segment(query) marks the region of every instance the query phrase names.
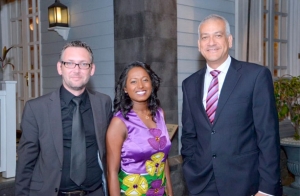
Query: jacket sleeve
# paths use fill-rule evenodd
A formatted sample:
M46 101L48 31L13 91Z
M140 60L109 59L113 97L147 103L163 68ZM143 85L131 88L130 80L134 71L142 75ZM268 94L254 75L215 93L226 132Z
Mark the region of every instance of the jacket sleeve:
M196 137L197 137L192 115L191 112L190 104L188 98L186 90L185 84L184 81L182 86L183 96L182 115L182 131L181 142L182 144L181 153L184 160L185 161L192 157L195 151L197 139Z
M18 157L16 169L15 188L15 195L18 196L25 195L29 195L29 190L32 176L35 165L39 154L38 129L38 125L33 111L30 105L30 101L26 103L23 113L21 125L22 135L18 145L17 153Z
M281 187L280 176L280 152L279 129L279 125L276 106L274 94L273 82L272 77L270 72L267 68L263 68L258 75L255 84L253 92L253 112L254 124L257 136L257 143L259 150L259 164L258 168L260 176L260 181L259 190L266 193L273 195L278 195L280 191Z

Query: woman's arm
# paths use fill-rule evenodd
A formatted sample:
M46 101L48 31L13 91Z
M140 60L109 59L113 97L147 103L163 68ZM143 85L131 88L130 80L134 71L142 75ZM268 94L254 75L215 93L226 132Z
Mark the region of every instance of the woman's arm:
M121 154L121 150L123 143L126 138L127 134L127 129L125 125L122 120L116 117L114 117L109 125L106 137L107 160L107 169L108 185L109 195L117 196L120 195L120 187L118 177L118 173L120 168Z
M173 196L172 183L171 184L170 171L169 167L168 158L166 161L165 168L165 172L167 183L166 182L167 192L167 196Z
M173 196L172 185L170 176L170 172L168 160L167 158L165 165L165 173L167 182L166 184L167 192L167 196ZM163 109L162 112L162 113L165 120L165 115ZM169 140L169 137L168 138Z

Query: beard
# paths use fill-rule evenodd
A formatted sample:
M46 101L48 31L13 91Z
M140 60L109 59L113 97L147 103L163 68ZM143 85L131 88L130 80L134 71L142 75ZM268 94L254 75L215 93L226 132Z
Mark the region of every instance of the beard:
M78 87L74 86L69 86L72 90L79 91L85 88L86 86L87 85L83 85Z
M63 83L65 87L66 88L72 91L80 91L84 90L87 84L89 79L85 80L82 81L77 83L73 81L67 79L63 79Z

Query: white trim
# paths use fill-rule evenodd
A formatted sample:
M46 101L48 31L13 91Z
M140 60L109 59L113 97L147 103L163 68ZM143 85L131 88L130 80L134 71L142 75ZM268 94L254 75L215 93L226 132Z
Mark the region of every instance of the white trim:
M67 40L68 38L68 36L70 28L68 27L62 27L57 26L53 27L47 29L49 30L53 30L56 31L59 35L63 37L64 40Z
M249 62L257 63L262 65L263 63L263 0L257 0L255 1L251 1L251 5L250 16L251 16L250 21L250 35L249 58Z
M300 19L299 21L300 15L299 11L300 9L300 1L298 0L290 0L289 3L289 25L288 23L289 29L289 39L290 41L288 45L288 73L292 75L296 76L300 75L300 59L298 59L298 53L300 53L300 40L299 36L300 28Z
M248 14L247 16L248 10L248 2L246 1L235 0L235 40L234 38L235 44L235 58L240 59L238 60L246 61L247 59L247 32Z
M9 10L8 4L4 4L2 0L1 3L1 28L2 38L1 36L2 42L2 46L10 46L11 44L9 42L10 28L9 30L10 25L9 16L8 18ZM1 50L2 52L2 47Z

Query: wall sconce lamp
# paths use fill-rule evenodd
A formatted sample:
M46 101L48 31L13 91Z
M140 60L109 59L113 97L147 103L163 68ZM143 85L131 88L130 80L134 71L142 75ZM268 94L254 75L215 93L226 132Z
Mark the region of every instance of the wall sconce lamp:
M64 40L67 40L70 28L69 29L68 20L68 7L62 4L59 0L55 0L55 3L49 6L48 9L48 14L49 26L48 30L53 30L57 32L58 34L62 36Z

